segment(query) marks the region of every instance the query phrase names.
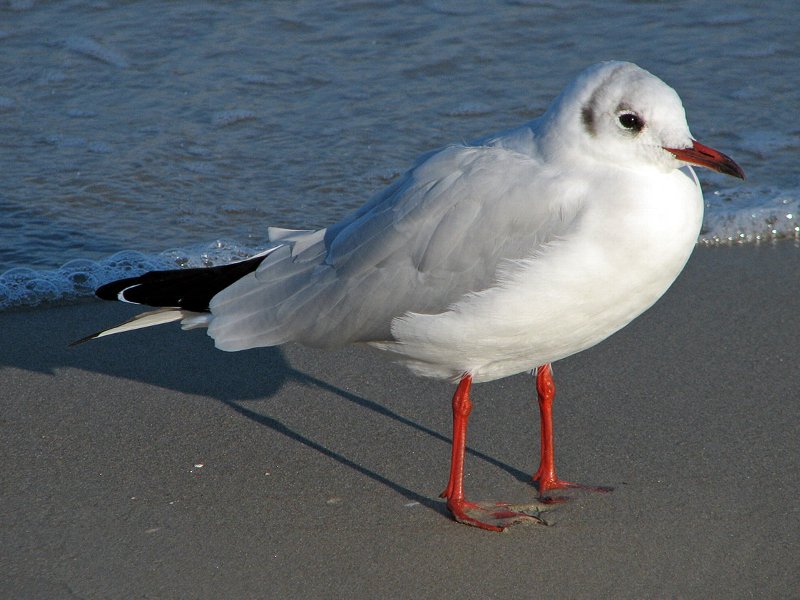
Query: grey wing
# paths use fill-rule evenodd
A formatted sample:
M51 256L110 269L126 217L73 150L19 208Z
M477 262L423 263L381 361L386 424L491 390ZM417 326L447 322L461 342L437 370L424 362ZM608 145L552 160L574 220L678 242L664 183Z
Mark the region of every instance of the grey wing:
M295 341L314 346L328 347L354 342L390 340L391 320L408 312L436 314L468 293L485 289L497 280L498 273L508 262L532 257L546 243L565 234L575 215L558 202L540 200L558 196L547 189L558 186L534 158L504 148L452 146L423 158L414 168L346 219L326 230L297 234L261 264L259 270L218 294L211 303L213 318L208 331L220 348L231 350Z

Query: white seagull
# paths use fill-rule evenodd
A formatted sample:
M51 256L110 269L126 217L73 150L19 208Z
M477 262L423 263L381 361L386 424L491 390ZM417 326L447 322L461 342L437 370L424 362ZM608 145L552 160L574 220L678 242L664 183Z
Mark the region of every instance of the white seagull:
M539 119L468 144L455 144L424 155L397 180L339 223L318 231L268 230L275 246L247 260L217 267L156 272L107 284L96 290L100 298L162 307L80 341L180 319L184 329L205 326L219 349L230 351L295 342L325 349L358 342L380 349L419 375L459 382L452 403L454 425L450 477L442 496L456 521L497 532L514 523L537 521L536 517L508 504L468 502L463 491L463 468L471 383L488 381L531 370L535 371L542 432L540 465L533 478L541 492L578 485L558 479L554 462L551 408L554 392L550 363L596 345L646 310L665 292L683 268L698 238L703 212L702 191L691 165L699 165L743 179L744 173L732 159L693 140L681 101L674 89L633 63L605 62L590 67L571 82Z

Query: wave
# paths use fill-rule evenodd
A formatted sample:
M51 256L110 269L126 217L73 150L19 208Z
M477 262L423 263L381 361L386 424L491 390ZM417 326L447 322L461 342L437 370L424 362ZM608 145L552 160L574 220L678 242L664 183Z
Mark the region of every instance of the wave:
M228 240L218 240L211 243L182 249L172 249L155 254L146 254L131 250L122 251L104 259L96 261L85 259L71 260L56 270L38 270L27 268L13 268L0 275L0 310L18 307L27 307L61 302L82 297L91 296L97 287L114 280L141 275L147 271L197 267L208 267L244 259L262 250Z
M719 190L706 194L706 207L704 223L699 239L701 245L755 244L784 239L800 240L800 188L793 190L779 190L771 188L756 188L741 187L728 190Z
M110 281L139 275L147 271L188 267L213 266L243 259L262 251L265 247L255 247L230 240L218 240L194 247L171 249L155 254L146 254L128 249L98 261L83 259L71 260L56 270L38 270L27 268L14 268L0 275L0 310L18 307L55 303L91 296L96 288ZM761 244L784 239L800 240L800 189L786 191L768 188L741 188L724 189L706 193L706 217L698 241L698 245L709 246Z

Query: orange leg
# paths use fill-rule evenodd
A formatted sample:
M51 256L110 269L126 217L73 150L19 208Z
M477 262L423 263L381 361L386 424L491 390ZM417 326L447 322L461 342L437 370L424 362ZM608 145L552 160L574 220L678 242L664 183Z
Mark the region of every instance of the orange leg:
M541 494L555 489L572 488L578 488L590 491L605 492L611 491L612 488L586 486L559 479L556 473L554 450L554 438L552 416L552 405L555 394L555 386L553 381L551 365L546 363L537 369L536 382L538 400L540 412L541 432L541 454L539 466L532 479L536 483Z
M459 522L491 531L502 531L507 527L516 523L527 522L542 523L541 519L532 514L512 509L508 504L498 503L475 503L467 501L464 496L463 486L467 423L472 407L469 393L472 382L471 376L466 374L461 379L452 400L453 418L453 436L450 475L446 490L439 496L447 499L447 506L455 519Z

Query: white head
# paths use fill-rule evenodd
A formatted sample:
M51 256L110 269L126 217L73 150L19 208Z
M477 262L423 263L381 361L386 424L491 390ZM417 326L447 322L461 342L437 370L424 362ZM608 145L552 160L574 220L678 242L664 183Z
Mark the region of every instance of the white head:
M606 62L591 66L579 75L555 100L543 117L542 146L544 152L569 156L575 153L602 161L634 168L653 168L663 171L668 171L689 163L705 166L721 172L743 178L743 172L730 158L695 141L690 133L681 101L676 92L662 81L637 65L625 62Z

